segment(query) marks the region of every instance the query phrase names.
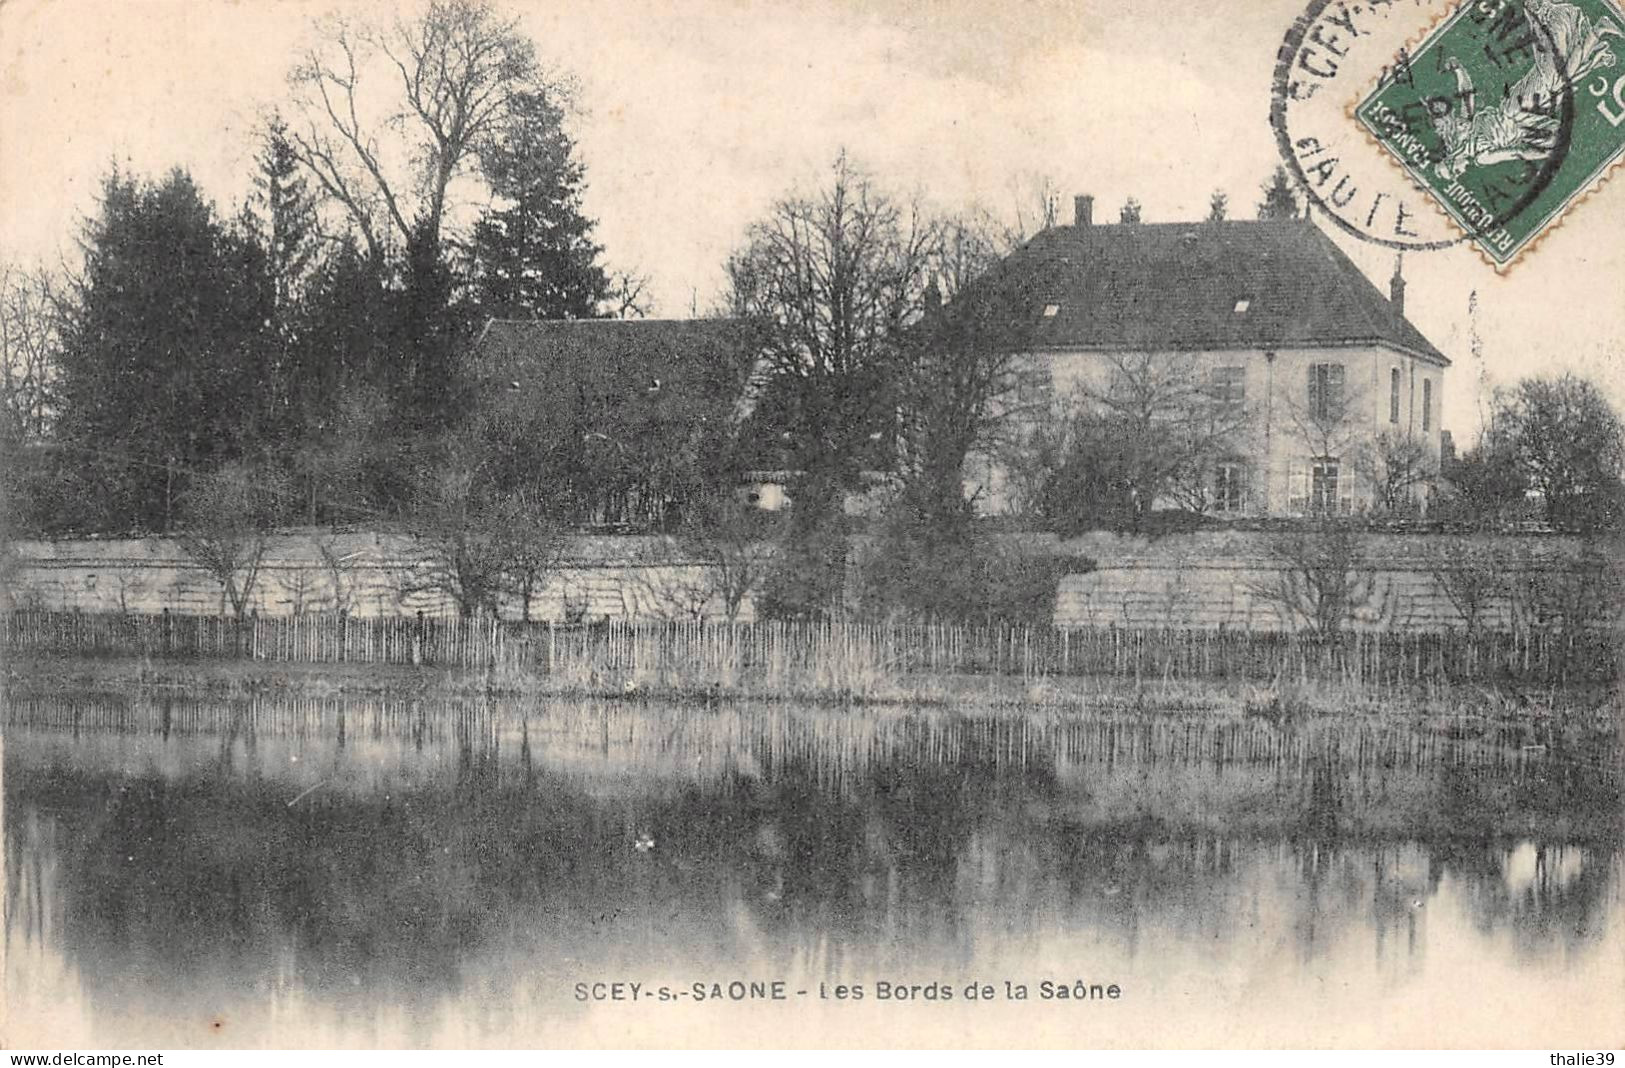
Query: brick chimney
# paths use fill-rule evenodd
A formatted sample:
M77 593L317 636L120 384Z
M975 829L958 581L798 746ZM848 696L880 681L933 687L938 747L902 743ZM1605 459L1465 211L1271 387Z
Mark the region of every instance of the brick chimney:
M1396 256L1395 268L1389 284L1390 294L1390 300L1397 314L1404 316L1405 292L1406 284L1402 274L1402 254Z
M1093 195L1076 195L1074 199L1074 225L1078 227L1087 227L1092 225Z

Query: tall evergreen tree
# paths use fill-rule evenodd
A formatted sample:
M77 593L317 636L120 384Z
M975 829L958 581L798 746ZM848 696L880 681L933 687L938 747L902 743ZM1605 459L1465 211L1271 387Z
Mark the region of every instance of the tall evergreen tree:
M389 286L381 268L353 238L338 240L307 277L297 310L295 353L297 404L307 416L306 425L322 423L327 409L338 404L342 395L366 385L389 391L399 370L394 352L400 343L399 292Z
M260 227L278 320L287 324L303 283L315 263L318 237L318 209L284 119L274 114L268 121L262 135L262 148L256 159L254 206Z
M461 386L458 363L466 337L467 309L453 303L453 278L437 234L426 223L413 232L407 244L400 319L410 360L397 399L397 416L406 430L435 433L454 427L462 416L458 394Z
M474 228L471 238L475 299L483 315L513 318L586 318L598 314L600 304L609 294L610 282L598 259L603 249L592 240L593 221L583 214L581 206L583 167L573 156L574 144L563 128L563 112L546 93L519 93L511 102L512 120L503 137L484 155L483 166L494 195L507 206L486 211Z
M311 273L302 290L294 350L293 409L300 415L296 443L289 452L303 522L344 521L403 497L405 481L386 431L391 421L390 397L397 392L403 370L397 353L407 347L400 320L402 294L387 284L380 265L350 236L337 243Z
M1264 195L1257 208L1257 215L1260 220L1281 220L1298 218L1301 214L1299 197L1285 168L1277 166L1270 179L1262 188Z
M242 231L264 251L265 285L272 304L266 330L267 359L260 394L264 436L282 446L290 444L311 417L299 407L305 393L300 385L314 370L301 359L311 353L299 345L300 302L319 250L317 206L282 119L274 114L264 128L253 181L254 190L238 221Z
M264 252L250 235L222 226L188 174L175 169L161 183L141 182L115 171L104 180L100 215L88 224L84 241L86 261L62 339L59 440L71 449L100 507L86 520L105 529L161 529L169 526L187 472L208 470L255 450L261 434L259 392L265 371L264 325L271 315Z

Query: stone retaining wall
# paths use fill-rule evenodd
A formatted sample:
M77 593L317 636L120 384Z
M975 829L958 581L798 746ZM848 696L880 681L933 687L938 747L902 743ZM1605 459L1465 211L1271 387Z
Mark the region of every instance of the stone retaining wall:
M1064 626L1240 628L1265 632L1302 626L1277 593L1293 571L1270 546L1281 534L1257 531L1221 531L1171 535L1155 539L1096 533L1064 541L1028 539L1028 551L1052 550L1096 561L1096 571L1065 576L1058 591L1054 621ZM1463 624L1444 577L1453 571L1470 587L1474 573L1497 578L1479 622L1502 628L1533 611L1518 599L1536 586L1586 585L1585 548L1577 539L1549 536L1367 534L1362 537L1353 625L1361 629L1437 631ZM222 588L170 538L36 541L15 544L8 593L14 606L93 612L218 614L226 609ZM400 594L413 558L412 541L405 535L380 532L294 531L273 538L251 601L259 614L275 616L345 608L355 616L454 615L457 607L443 594ZM541 620L721 618L722 606L710 597L706 569L685 556L669 539L647 536L581 536L569 540L561 566L534 596L530 617ZM517 619L521 607L510 599L502 614ZM740 618L753 618L748 597Z
M1062 550L1095 559L1096 571L1066 576L1057 594L1056 623L1092 626L1234 628L1257 630L1295 629L1303 623L1283 601L1283 582L1302 581L1301 568L1290 565L1275 546L1288 532L1221 531L1172 535L1155 539L1096 533L1062 542ZM1587 549L1579 539L1555 536L1408 534L1370 533L1359 537L1359 553L1348 570L1356 596L1352 605L1353 625L1358 629L1436 631L1461 626L1464 620L1450 589L1460 597L1478 584L1486 602L1478 623L1491 628L1509 627L1517 618L1552 607L1528 602L1561 596L1563 586L1585 582Z
M230 610L219 582L195 563L175 539L151 537L140 539L30 541L17 543L9 593L12 605L57 610L214 615ZM355 616L456 615L456 604L442 593L400 593L414 562L412 539L400 533L311 531L282 533L272 538L250 600L257 613L272 616L345 609ZM708 591L705 568L685 558L668 539L656 536L572 537L563 552L561 566L534 594L530 616L536 620L690 619ZM721 617L723 608L714 600L698 607L702 616ZM523 610L515 597L503 604L503 616L518 618ZM742 619L751 617L751 605L745 604Z

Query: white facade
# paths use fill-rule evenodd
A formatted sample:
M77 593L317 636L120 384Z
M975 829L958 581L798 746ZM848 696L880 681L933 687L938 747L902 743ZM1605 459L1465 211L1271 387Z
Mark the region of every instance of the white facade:
M1444 365L1384 343L1294 348L1145 352L1056 349L1032 354L1038 389L1047 388L1050 429L1067 426L1080 405L1096 404L1126 367L1173 384L1170 389L1202 394L1230 414L1223 443L1205 455L1205 512L1221 517L1289 516L1358 513L1384 506L1396 483L1404 500L1423 508L1439 465ZM1022 488L1009 463L980 455L967 463L967 489L985 514L1000 514L1019 507ZM1038 427L1028 426L1016 437L1030 443ZM1383 474L1401 462L1412 469L1401 475ZM1177 506L1173 500L1158 500L1157 507Z

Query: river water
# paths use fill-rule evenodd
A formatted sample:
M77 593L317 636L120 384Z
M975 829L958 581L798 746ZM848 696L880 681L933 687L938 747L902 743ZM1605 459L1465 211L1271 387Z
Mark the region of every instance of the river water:
M1625 940L1618 747L1578 745L1560 733L1429 731L1350 723L1288 728L1252 720L985 716L930 709L830 709L628 702L140 699L88 696L12 703L3 738L5 1044L20 1048L655 1044L1498 1045L1575 1048L1615 1045L1625 1032Z

